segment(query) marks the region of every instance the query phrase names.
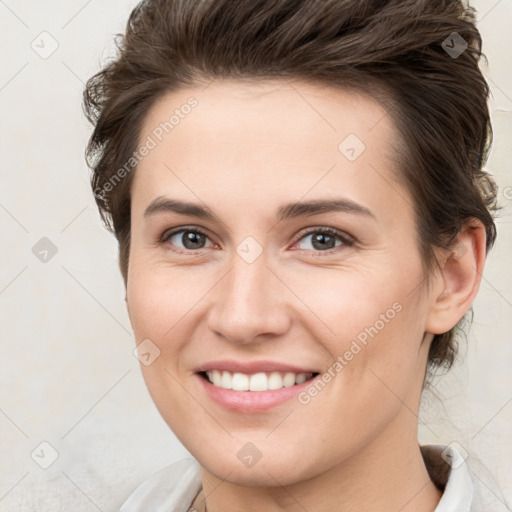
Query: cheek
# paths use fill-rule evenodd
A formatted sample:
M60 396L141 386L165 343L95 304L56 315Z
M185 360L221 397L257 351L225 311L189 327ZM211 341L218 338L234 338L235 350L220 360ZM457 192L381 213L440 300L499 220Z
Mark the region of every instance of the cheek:
M302 277L302 287L298 286L299 293L303 293L308 306L317 317L310 327L331 357L330 373L335 375L330 386L338 397L332 401L338 405L344 402L357 409L358 405L393 398L392 390L402 396L406 393L414 378L423 333L422 328L423 323L422 305L411 292L408 280L392 279L388 274L384 283L375 277L348 273L340 273L333 277L314 280L315 286L306 290L306 283Z
M363 345L378 334L384 334L392 330L393 324L400 323L407 300L406 287L393 277L379 278L378 272L373 269L364 273L359 271L341 269L332 271L319 269L310 272L287 276L287 282L293 283L293 291L303 302L301 320L312 319L309 324L313 329L313 320L318 327L315 329L321 337L337 354L348 349L347 341L358 340Z
M144 340L150 340L157 348L151 348L151 355L158 354L149 365L141 364L141 371L148 390L157 408L174 431L184 422L176 418L187 418L189 412L195 410L196 405L186 392L185 394L177 381L180 356L190 336L187 314L191 314L199 295L185 285L190 280L184 277L185 272L153 271L150 265L134 259L129 270L127 294L132 325L137 345Z
M150 338L163 352L180 340L176 333L187 316L192 313L194 307L209 289L201 284L202 280L191 271L177 270L152 270L150 265L135 262L130 268L127 291L127 298L129 305L133 329L138 342L144 338Z

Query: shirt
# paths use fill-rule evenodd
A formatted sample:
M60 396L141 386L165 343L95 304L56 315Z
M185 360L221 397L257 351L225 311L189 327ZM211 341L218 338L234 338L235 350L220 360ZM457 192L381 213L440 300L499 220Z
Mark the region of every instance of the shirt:
M434 512L508 512L512 510L506 503L492 478L477 461L465 460L460 451L453 444L448 446L438 445L425 445L420 447L427 470L432 480L443 492L441 499ZM194 458L186 458L166 467L139 485L120 508L118 512L194 512L193 503L202 489L200 469L199 463Z

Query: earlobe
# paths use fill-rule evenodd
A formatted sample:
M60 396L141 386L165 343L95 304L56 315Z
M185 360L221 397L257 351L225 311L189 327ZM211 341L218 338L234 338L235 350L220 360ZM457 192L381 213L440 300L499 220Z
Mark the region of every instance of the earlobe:
M441 265L441 270L435 278L436 283L432 286L430 308L427 319L426 331L435 334L441 334L451 330L470 308L478 292L485 261L486 251L486 235L485 228L479 220L473 218L461 230L456 241L446 255Z

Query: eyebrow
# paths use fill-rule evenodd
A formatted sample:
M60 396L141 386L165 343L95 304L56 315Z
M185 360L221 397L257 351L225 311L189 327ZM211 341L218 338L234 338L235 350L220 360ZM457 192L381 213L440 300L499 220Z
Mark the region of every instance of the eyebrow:
M337 199L315 200L291 203L280 206L277 211L276 218L278 222L291 218L316 215L324 213L335 212L339 212L350 213L368 217L376 220L375 215L367 208L349 199L343 198ZM186 215L221 223L220 219L210 208L193 203L173 199L165 197L159 197L152 201L144 212L144 219L160 213L174 213Z

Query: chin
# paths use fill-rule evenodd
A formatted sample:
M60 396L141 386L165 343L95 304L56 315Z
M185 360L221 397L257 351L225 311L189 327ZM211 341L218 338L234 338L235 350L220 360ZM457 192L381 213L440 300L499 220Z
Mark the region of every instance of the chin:
M228 452L203 454L191 452L204 470L218 478L236 485L252 487L269 487L291 485L315 476L316 472L309 458L302 450L294 448L292 453L287 454L277 449L269 450L269 455L262 454L261 458L250 466L242 461L244 457L244 452L238 457L236 451L231 456Z

